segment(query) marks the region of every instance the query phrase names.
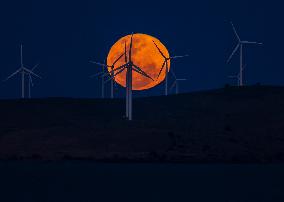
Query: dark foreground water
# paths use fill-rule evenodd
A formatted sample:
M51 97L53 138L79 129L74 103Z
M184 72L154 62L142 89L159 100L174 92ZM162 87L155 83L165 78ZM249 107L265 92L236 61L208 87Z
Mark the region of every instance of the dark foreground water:
M146 202L169 201L173 202L178 201L211 201L241 202L250 201L265 201L269 202L284 201L284 165L193 165L159 164L109 164L86 162L73 161L67 162L27 162L0 162L0 201L5 202L14 201L21 202L25 201L30 202L42 202L46 201L59 202L69 202L78 201L82 202L95 201L129 201L136 202L141 201Z

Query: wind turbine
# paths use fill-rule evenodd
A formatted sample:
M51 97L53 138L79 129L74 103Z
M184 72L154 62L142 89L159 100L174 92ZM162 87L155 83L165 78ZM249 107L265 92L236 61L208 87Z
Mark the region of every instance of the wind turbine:
M28 75L32 75L36 77L41 78L41 77L36 74L32 71L26 68L23 63L23 46L21 43L20 48L20 55L21 61L20 68L17 70L4 80L5 81L6 81L13 77L17 74L21 74L21 98L24 99L25 97L25 77L26 73ZM36 64L33 69L37 66Z
M105 97L105 82L104 77L101 77L101 98L104 99ZM99 76L106 73L105 72L104 65L102 68L102 71L98 73L91 75L90 78L93 78ZM92 63L97 64L96 62L90 61Z
M256 42L246 41L242 41L237 32L232 22L231 21L232 28L235 35L238 40L238 43L230 56L227 61L227 63L229 63L234 55L238 50L239 48L240 52L240 61L239 78L239 86L243 86L244 85L243 78L243 51L244 45L252 44L261 45L262 45L262 43Z
M105 84L104 77L108 75L108 74L109 73L105 74L104 67L108 68L109 66L111 69L111 76L112 78L114 74L114 70L113 72L116 63L120 60L125 53L124 53L114 61L112 65L107 65L107 63L103 64L98 62L93 61L89 61L92 63L97 65L102 66L103 70L103 71L98 73L98 74L93 75L90 77L101 76L102 76L102 87ZM111 84L111 97L113 100L114 96L114 83L113 79L110 80ZM102 92L104 91L104 87L103 87L102 88Z
M170 88L170 92L175 86L175 93L178 94L179 92L179 82L181 81L185 81L188 79L178 79L173 71L173 69L171 72L174 78L174 81L171 87Z
M125 70L126 70L126 118L127 116L128 120L132 120L132 71L134 71L148 78L153 80L149 75L145 73L142 69L133 63L132 59L132 55L133 35L134 35L132 32L131 37L130 46L128 58L127 59L126 48L126 42L125 45L124 55L125 57L125 64L117 68L113 69L113 71L111 71L111 75L112 75L110 79L114 79L116 75L120 74L121 73Z
M161 73L165 66L165 94L167 97L168 93L168 70L169 72L168 67L168 61L172 59L181 58L189 56L190 55L176 56L170 57L166 57L164 53L163 53L155 42L154 40L153 42L161 55L164 59L164 61L161 68L157 78L158 79Z
M35 86L34 85L33 81L32 76L29 72L27 75L28 75L28 80L29 78L28 83L28 96L30 100L31 97L31 87ZM38 64L34 66L31 71L33 72L35 68L36 69L37 68L39 64Z

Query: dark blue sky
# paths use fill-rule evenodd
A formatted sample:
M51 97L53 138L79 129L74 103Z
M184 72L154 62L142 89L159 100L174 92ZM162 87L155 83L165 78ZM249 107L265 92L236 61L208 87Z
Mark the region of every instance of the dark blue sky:
M223 87L225 83L233 83L226 76L236 73L238 69L238 56L234 57L231 64L226 64L226 60L237 42L228 21L233 21L242 39L264 42L262 47L252 46L245 48L245 81L249 84L258 83L276 85L284 85L284 72L282 56L283 16L281 9L284 5L277 5L272 1L266 2L262 0L208 1L210 0L188 1L164 1L160 0L156 1L96 1L92 0L68 1L42 1L38 0L28 1L12 1L0 2L0 21L1 25L0 36L0 76L2 80L19 67L19 43L24 43L24 56L25 64L32 66L40 61L40 65L36 72L42 76L43 80L35 80L33 91L34 97L51 97L55 96L66 97L97 97L101 94L97 86L101 84L97 79L92 80L87 77L99 70L95 66L87 62L91 59L103 61L113 43L121 37L132 32L146 33L157 37L166 45L171 55L190 53L190 58L176 60L172 65L178 77L190 79L181 86L181 91L186 92ZM20 75L0 85L0 98L15 98L20 96ZM138 95L155 95L162 94L162 85ZM124 89L119 89L121 94Z

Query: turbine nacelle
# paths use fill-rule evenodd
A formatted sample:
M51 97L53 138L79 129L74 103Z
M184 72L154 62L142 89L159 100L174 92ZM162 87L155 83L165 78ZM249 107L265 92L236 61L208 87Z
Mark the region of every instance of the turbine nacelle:
M22 79L21 83L22 87L21 86L22 92L22 98L25 98L25 75L27 75L29 79L29 97L30 99L31 91L30 86L31 86L35 85L33 83L32 76L36 77L41 79L41 77L33 72L39 65L40 64L36 64L33 68L30 69L25 67L23 61L23 46L21 43L20 48L20 68L13 73L4 80L2 81L6 81L10 79L16 75L19 74L21 74Z
M115 64L127 53L125 52L117 58L113 63L112 65L109 65L93 61L89 61L89 62L103 67L104 69L104 67L108 68L109 67L113 70L115 66ZM108 75L108 73L106 73L103 71L101 72L100 72L90 76L90 78L96 77L98 76L102 76L104 77Z
M232 58L239 49L240 53L240 60L239 75L239 79L238 77L239 82L239 86L243 86L243 68L244 70L243 63L243 49L244 45L251 44L258 45L262 45L262 43L249 41L245 41L241 40L232 22L231 23L232 27L235 34L238 40L238 43L229 57L227 61L228 64L230 62Z
M234 49L232 53L229 57L227 61L228 64L230 62L232 58L240 47L243 45L248 44L263 45L263 43L258 42L246 41L242 41L236 30L236 29L233 23L231 21L232 28L235 35L238 40L238 43Z
M166 75L167 77L168 69L168 61L172 59L183 58L183 57L187 57L189 56L188 54L180 56L178 56L166 57L165 55L158 46L153 39L153 42L155 46L161 55L164 59L164 61L157 77L156 79L157 81L161 73L165 66L166 66Z

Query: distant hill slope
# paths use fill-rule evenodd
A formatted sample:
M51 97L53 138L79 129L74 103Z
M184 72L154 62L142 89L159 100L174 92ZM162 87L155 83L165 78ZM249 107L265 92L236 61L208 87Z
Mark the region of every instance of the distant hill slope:
M273 163L284 162L284 87L253 86L243 88L231 87L215 90L176 95L133 99L134 122L124 121L125 105L124 99L79 99L57 98L26 100L0 100L0 159L92 159L106 161L152 161L202 163Z

